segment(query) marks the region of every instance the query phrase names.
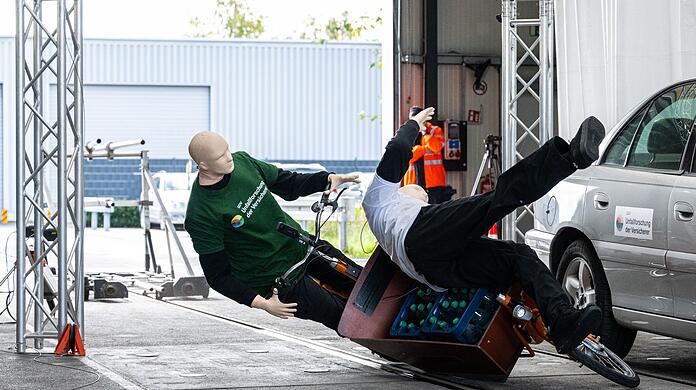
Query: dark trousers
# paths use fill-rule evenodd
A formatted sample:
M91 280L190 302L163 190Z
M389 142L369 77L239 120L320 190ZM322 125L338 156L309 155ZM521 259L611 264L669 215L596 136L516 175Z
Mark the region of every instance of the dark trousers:
M519 281L525 292L534 298L546 323L553 327L554 323L571 309L568 299L556 279L531 248L524 244L480 237L496 222L519 207L533 202L548 192L552 187L575 171L574 167L562 154L568 152L568 144L560 138L555 137L529 156L519 162L500 176L494 191L483 194L423 207L406 236L405 243L407 253L416 270L424 275L429 282L446 288L467 286L478 287L488 287L504 292L514 281Z
M346 303L344 299L329 292L317 284L314 279L320 280L322 283L331 285L335 289L343 291L351 291L355 283L352 279L337 271L326 261L315 256L307 266L305 275L293 284L279 291L279 299L285 303L298 303L295 317L319 322L336 331ZM352 265L356 264L341 252L326 241L320 240L319 250L324 253L337 259L345 261Z
M442 187L435 187L427 188L426 191L428 195L428 204L440 204L450 200L456 192L451 186L444 186Z

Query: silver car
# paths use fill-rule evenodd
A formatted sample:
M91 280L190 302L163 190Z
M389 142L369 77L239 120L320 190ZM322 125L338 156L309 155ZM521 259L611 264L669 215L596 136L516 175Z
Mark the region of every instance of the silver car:
M577 308L594 302L602 308L604 319L600 334L604 343L622 357L629 353L638 329L696 342L696 221L693 216L696 205L696 136L693 130L696 113L696 78L668 86L636 107L609 132L600 147L600 158L593 166L572 175L535 203L535 226L526 235L526 241L555 274Z

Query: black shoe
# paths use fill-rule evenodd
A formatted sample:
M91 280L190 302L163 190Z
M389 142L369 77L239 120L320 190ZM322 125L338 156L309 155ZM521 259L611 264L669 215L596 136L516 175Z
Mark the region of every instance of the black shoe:
M595 333L599 330L602 320L602 313L600 308L594 305L590 305L582 310L576 310L565 319L561 320L556 329L551 329L552 337L558 353L566 354L580 344L588 334Z
M591 116L584 120L575 136L570 143L570 155L573 163L577 169L582 169L586 168L599 158L599 154L598 147L605 135L605 130L603 125L595 116Z

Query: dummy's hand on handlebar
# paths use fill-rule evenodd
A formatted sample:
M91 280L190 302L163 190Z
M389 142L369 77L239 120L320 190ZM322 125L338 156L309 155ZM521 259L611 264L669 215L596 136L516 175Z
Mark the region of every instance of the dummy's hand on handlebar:
M417 122L421 131L426 131L425 123L431 120L434 114L435 110L432 106L424 109L418 113L409 118Z
M297 310L297 303L284 303L279 300L278 296L278 292L276 288L274 288L271 298L267 299L257 295L253 301L251 306L255 308L259 308L274 316L284 319L294 317L294 314Z
M350 182L354 182L359 183L360 181L358 174L330 174L328 177L328 182L330 183L330 187L326 192L334 191L340 185L344 183Z

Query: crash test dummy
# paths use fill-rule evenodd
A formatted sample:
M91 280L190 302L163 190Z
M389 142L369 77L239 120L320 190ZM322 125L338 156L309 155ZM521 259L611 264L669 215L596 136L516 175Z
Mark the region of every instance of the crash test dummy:
M583 122L577 134L569 144L560 137L554 137L500 176L494 191L471 197L457 199L429 206L427 192L418 185L408 185L400 188L400 181L407 170L415 138L434 112L434 108L427 108L414 116L399 128L386 147L375 176L364 197L363 205L369 224L381 247L405 274L437 291L458 287L485 287L504 292L516 281L536 301L543 319L550 328L550 336L559 352L564 353L577 346L589 333L596 332L601 323L601 310L592 304L580 310L573 307L557 280L532 249L524 244L484 237L489 227L517 208L535 201L576 170L585 168L598 158L598 146L604 135L604 126L593 116Z
M310 261L306 267L300 267L289 276L293 282L283 287L274 286L275 280L305 256L307 249L305 244L281 234L275 229L280 221L302 231L298 223L282 210L272 194L289 201L321 191L333 190L342 183L357 181L357 175L351 175L322 172L303 174L287 171L257 159L242 151L231 152L227 141L216 132L204 131L196 134L190 141L189 154L198 166L198 174L192 186L185 219L185 229L190 235L206 279L212 289L239 303L262 310L281 318L295 317L319 322L332 329L336 329L346 301L320 287L313 279L329 284L338 289L350 291L354 281L333 269L326 261ZM353 265L352 261L326 241L320 241L324 253Z

